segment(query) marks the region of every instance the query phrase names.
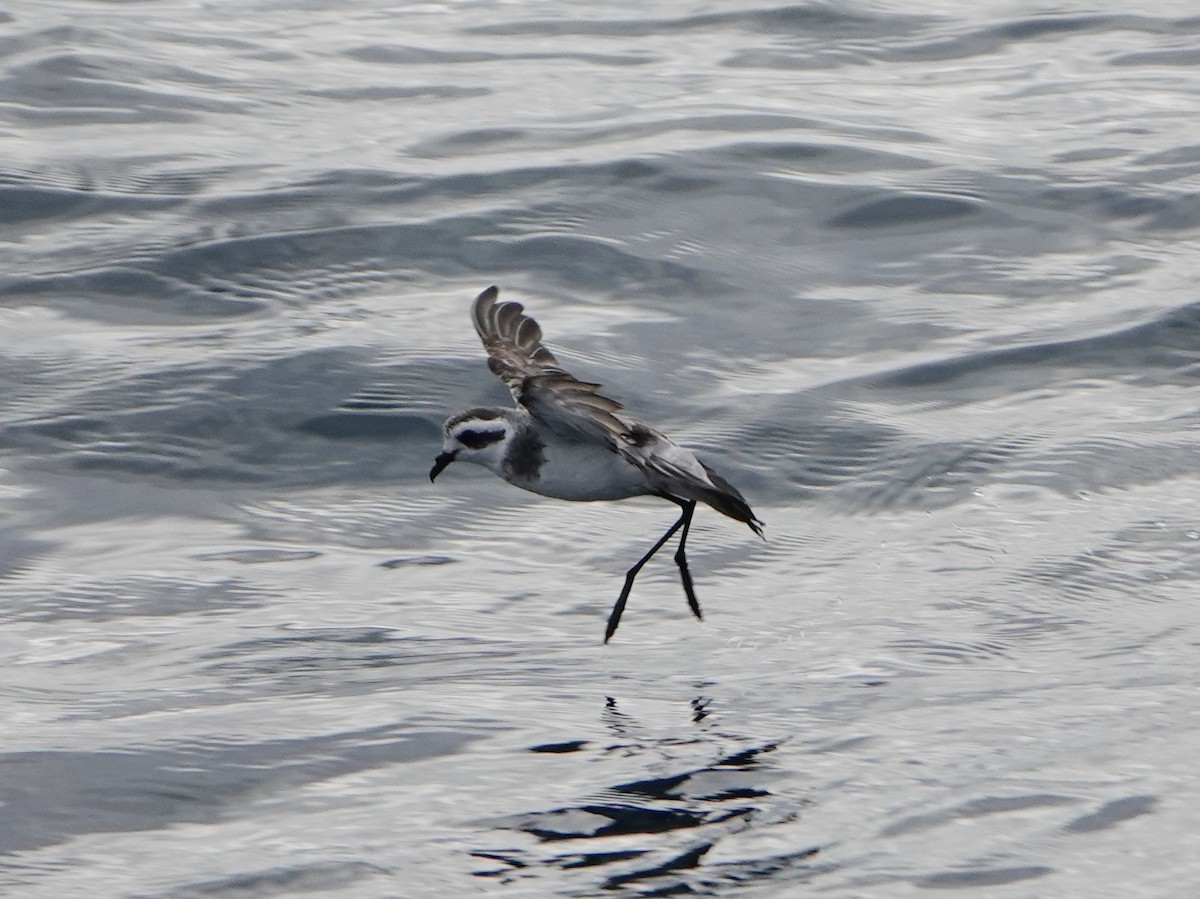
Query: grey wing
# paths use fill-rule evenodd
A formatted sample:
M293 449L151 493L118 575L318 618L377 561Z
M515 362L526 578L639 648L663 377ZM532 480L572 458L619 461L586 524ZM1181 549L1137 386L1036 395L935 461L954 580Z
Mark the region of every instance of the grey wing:
M559 365L555 357L542 343L542 332L536 321L525 314L523 306L515 302L499 302L499 289L492 285L478 295L472 306L472 317L475 328L489 356L488 364L493 373L507 384L517 400L524 380L532 376L555 375L570 377Z
M624 445L618 450L622 455L644 472L649 483L664 496L703 501L721 513L749 525L756 534L762 537L762 524L738 490L690 451L654 429L635 422L623 436Z
M489 356L488 364L491 371L507 384L516 401L547 427L567 438L600 439L616 449L629 426L615 414L621 407L619 403L598 393L600 384L579 381L559 365L555 357L542 343L542 331L536 321L525 313L522 304L514 302L499 302L499 289L492 285L477 296L471 309L474 326Z

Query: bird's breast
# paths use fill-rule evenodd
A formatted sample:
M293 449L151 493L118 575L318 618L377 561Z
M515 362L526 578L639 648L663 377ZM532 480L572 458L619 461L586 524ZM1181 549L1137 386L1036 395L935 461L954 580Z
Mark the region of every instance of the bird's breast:
M515 475L507 478L513 484L539 494L560 499L584 501L621 499L653 492L646 482L643 472L620 455L604 446L579 442L550 442L543 446L541 463L537 471L530 476Z

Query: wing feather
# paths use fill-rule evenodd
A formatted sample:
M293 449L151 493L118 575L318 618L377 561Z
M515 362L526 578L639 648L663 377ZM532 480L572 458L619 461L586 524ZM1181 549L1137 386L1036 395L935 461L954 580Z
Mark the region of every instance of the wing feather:
M477 332L489 357L489 369L509 386L515 400L543 424L562 436L575 439L598 439L617 450L630 426L615 414L622 407L618 402L598 393L601 385L578 380L559 365L557 359L542 343L543 332L535 319L525 314L523 306L515 302L499 302L499 290L493 285L479 294L472 307L472 318Z

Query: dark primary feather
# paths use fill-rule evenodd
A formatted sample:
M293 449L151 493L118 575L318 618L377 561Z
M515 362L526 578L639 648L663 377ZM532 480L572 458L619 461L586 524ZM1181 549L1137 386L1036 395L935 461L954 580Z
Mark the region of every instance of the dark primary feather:
M493 286L482 292L475 300L471 311L474 325L489 356L489 368L508 385L518 403L551 430L568 439L599 439L616 449L618 436L627 430L628 425L613 414L622 407L619 403L598 393L601 385L580 381L560 366L551 352L541 343L542 332L536 321L525 314L523 306L515 302L498 302L499 290Z
M498 303L499 289L493 285L480 293L474 302L472 312L474 326L489 356L489 368L517 395L525 378L548 374L570 375L559 367L554 355L541 344L542 332L535 320L525 315L522 304L511 302Z
M697 460L704 469L709 478L719 490L707 492L702 498L711 507L729 517L747 524L760 538L764 536L762 528L763 522L756 517L748 503L736 488L701 460Z

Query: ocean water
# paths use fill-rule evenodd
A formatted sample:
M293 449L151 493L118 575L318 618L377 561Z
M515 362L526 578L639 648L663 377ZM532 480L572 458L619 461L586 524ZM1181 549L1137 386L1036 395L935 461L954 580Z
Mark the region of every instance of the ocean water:
M1200 887L1200 688L1200 293L1200 17L1194 3L644 2L218 3L13 0L0 16L0 895L41 899L504 896L1183 897ZM661 500L582 504L540 499L462 464L428 483L446 414L508 397L488 371L467 315L472 296L493 282L535 314L562 363L704 457L744 492L767 527L766 542L709 509L699 511L688 547L705 621L691 619L668 552L643 570L615 640L600 640L624 572L677 515Z

